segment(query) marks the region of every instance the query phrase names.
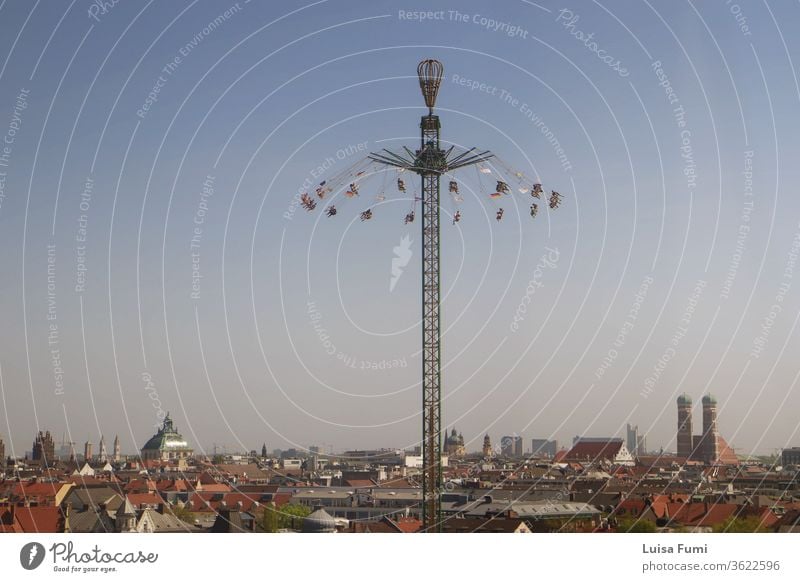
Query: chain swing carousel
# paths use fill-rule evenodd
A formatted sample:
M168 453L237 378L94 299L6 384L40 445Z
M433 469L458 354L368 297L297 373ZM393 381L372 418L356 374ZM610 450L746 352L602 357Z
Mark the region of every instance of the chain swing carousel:
M417 208L420 203L422 244L422 468L421 472L423 532L441 532L441 500L442 482L440 283L440 191L444 180L447 184L447 195L453 208L451 224L456 227L465 220L459 178L470 166L476 167L478 191L485 203L494 205L496 224L502 224L505 205L516 196L524 197L526 206L530 202L530 218L536 219L542 206L554 211L561 203L563 196L553 189L548 197L541 182L530 178L488 151L472 148L442 147L440 138L441 122L434 109L443 74L443 66L439 61L429 59L421 61L417 69L419 84L428 112L420 118L420 149L383 150L369 154L341 172L319 183L314 191L301 194L301 206L310 213L321 206L327 217L332 219L353 204L362 224L374 219L376 205L391 196L408 203L408 213L397 217L408 228L417 222Z

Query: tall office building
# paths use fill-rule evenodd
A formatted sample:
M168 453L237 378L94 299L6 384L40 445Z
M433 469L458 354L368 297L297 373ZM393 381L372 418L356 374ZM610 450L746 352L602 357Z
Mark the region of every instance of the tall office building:
M501 454L506 457L522 457L523 455L522 436L503 436L501 440Z
M538 456L552 458L556 455L558 449L556 440L542 439L535 438L531 440L531 454L534 456Z
M627 438L626 439L626 445L630 453L635 456L646 454L646 443L645 436L640 433L638 427L627 424L626 431Z

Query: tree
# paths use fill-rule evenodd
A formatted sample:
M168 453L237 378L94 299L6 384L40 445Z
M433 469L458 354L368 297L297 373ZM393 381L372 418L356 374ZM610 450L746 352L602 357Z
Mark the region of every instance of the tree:
M757 533L764 532L765 529L759 518L754 516L746 517L737 517L731 516L723 522L714 526L711 530L716 533Z
M631 533L655 533L657 530L656 526L653 522L646 519L637 519L628 518L624 519L620 519L618 523L617 530L618 532Z
M186 523L194 525L195 517L194 513L192 512L184 506L177 504L179 505L172 506L170 510L173 515L182 521Z
M278 531L279 516L274 503L270 503L264 507L261 517L259 521L259 526L261 530L267 533L274 533Z
M283 529L299 529L302 527L303 519L311 513L310 507L297 504L288 504L278 508L272 503L265 507L261 515L259 526L265 532L273 533Z

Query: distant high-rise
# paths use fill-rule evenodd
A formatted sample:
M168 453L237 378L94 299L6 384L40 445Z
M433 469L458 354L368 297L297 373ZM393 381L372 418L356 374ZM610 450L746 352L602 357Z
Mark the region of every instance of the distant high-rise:
M789 447L783 449L781 459L784 467L789 466L800 466L800 447Z
M531 452L532 456L540 456L552 458L556 455L558 449L556 440L535 438L531 440Z
M645 437L639 433L638 425L634 426L627 424L626 431L627 438L626 439L626 445L630 453L635 456L646 454L646 444Z
M3 440L1 436L0 438L0 469L5 466L5 445Z
M490 436L487 433L484 438L483 445L482 453L484 457L491 458L493 454Z
M684 393L677 399L678 415L677 448L677 456L688 458L692 455L693 451L692 418L692 400L688 395Z
M503 436L501 439L501 452L504 457L522 457L523 455L522 436Z
M86 441L84 447L84 462L91 462L93 459L93 445L90 441Z
M267 453L267 448L265 443L263 443L262 446L261 453L261 457L263 458L267 458L268 454Z
M119 440L118 435L115 435L115 439L113 445L113 459L116 463L121 461L121 446Z
M37 461L46 466L52 465L55 459L55 443L49 431L45 433L39 431L34 440L32 454L32 460Z

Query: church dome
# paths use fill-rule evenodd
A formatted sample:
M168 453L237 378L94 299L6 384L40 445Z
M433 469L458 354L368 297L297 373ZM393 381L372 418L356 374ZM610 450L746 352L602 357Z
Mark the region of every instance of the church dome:
M317 506L313 512L304 519L302 529L303 533L331 533L335 532L335 519L320 506Z
M187 442L183 437L175 428L172 419L167 414L160 429L145 444L141 450L143 458L150 459L165 459L186 457L190 455L192 451Z
M691 398L688 394L684 393L678 397L677 401L678 405L692 405L692 400Z
M704 396L703 395L702 402L704 405L712 405L716 406L717 404L717 400L712 394L708 394Z

